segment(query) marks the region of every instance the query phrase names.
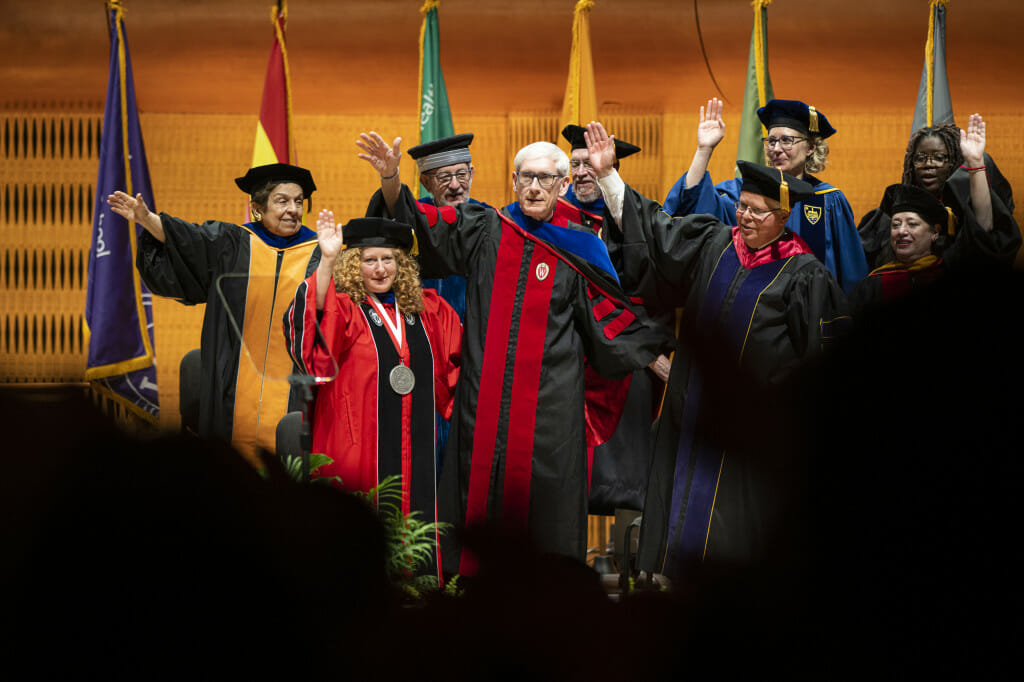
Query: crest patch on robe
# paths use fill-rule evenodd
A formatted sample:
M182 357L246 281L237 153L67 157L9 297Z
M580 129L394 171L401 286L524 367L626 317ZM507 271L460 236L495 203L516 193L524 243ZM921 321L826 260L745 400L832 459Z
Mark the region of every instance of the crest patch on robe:
M823 213L823 208L806 204L803 207L804 216L811 225L816 225L821 218Z

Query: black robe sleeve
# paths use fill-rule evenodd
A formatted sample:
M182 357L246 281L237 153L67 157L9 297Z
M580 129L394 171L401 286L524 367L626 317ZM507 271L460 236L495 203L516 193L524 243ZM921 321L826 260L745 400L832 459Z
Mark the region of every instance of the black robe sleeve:
M713 242L725 246L730 238L731 228L709 215L696 215L674 218L665 213L658 204L627 186L624 201L621 230L622 236L621 252L623 265L648 308L662 312L673 310L687 299L702 262L702 253Z
M456 207L436 207L431 204L420 204L403 183L394 211L396 215L390 216L379 189L371 199L365 215L375 217L392 217L414 227L418 244L420 271L421 278L442 278L452 275L467 277L475 250L481 240L487 237L488 230L494 222L486 215L495 211L485 204L466 202Z
M857 227L870 271L894 259L890 244L890 217L879 208L875 208L864 215Z
M218 221L209 221L199 226L162 213L160 217L165 234L165 242L161 242L146 231L141 235L137 256L137 267L143 280L153 294L177 299L186 304L206 303L216 274L224 270L222 260L236 250L238 237L243 232L236 226Z
M1011 187L987 153L985 157L992 207L993 229L986 232L977 223L970 197L970 174L961 167L947 180L943 195L943 202L952 209L958 220L958 229L954 239L948 241L941 255L950 270L1012 265L1022 240L1019 227L1013 216L1014 204Z

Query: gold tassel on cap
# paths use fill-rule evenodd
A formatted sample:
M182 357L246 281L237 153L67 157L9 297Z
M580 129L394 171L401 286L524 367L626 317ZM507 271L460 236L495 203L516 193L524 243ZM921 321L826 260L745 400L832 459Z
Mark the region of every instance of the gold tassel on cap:
M808 106L809 112L809 132L814 133L819 133L818 114L813 106Z
M785 179L783 173L780 169L780 202L783 209L788 210L790 206L789 200L788 184Z

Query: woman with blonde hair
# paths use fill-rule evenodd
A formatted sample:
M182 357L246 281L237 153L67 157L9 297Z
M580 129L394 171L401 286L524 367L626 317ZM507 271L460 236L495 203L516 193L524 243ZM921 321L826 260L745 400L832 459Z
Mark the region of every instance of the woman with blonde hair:
M822 112L800 101L772 99L756 112L768 134L763 139L766 165L809 183L814 189L814 195L794 205L786 226L802 238L847 293L869 272L849 202L839 189L811 175L824 170L829 150L827 139L836 132ZM725 138L725 126L722 119L723 103L714 97L700 111L697 149L690 168L674 185L664 203L663 209L671 215L710 214L725 224L736 225L735 205L739 198L740 181L735 178L714 185L706 169L716 146Z
M285 317L285 339L297 367L309 374L338 377L318 389L313 416L313 452L326 454L332 461L316 470L314 476L339 478L342 489L367 492L390 474L402 475L402 513L418 512L422 521L437 521L435 442L435 410L449 418L461 359L461 324L455 310L434 291L420 288L418 265L410 254L416 244L411 226L385 218L360 218L338 226L331 211L321 211L317 226L321 258L316 272L301 284ZM440 577L440 568L435 561L427 571Z

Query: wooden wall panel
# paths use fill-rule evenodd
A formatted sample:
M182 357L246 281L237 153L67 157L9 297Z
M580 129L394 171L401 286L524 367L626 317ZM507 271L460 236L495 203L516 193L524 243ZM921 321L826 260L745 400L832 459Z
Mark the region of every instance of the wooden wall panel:
M0 311L0 382L13 383L81 381L85 363L84 299L93 196L97 168L100 116L95 114L11 113L0 117L0 264L0 288L4 291Z

